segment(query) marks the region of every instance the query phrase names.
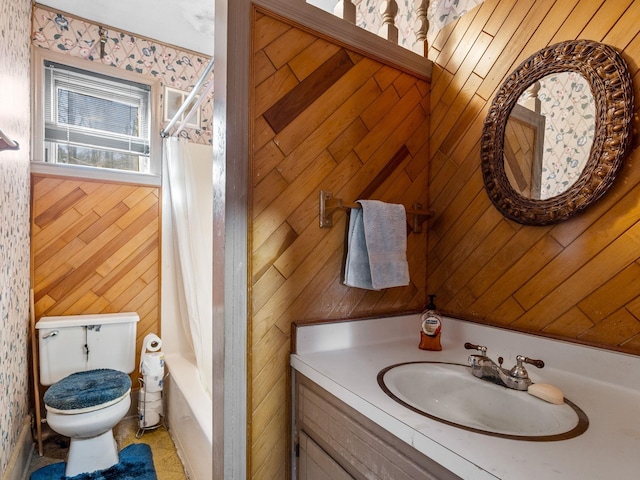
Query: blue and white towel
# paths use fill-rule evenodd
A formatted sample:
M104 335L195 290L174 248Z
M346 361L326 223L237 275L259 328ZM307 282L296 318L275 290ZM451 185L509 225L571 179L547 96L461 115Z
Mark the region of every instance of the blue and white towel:
M408 285L410 281L408 264L406 254L407 245L406 226L406 212L403 205L385 203L377 200L358 200L363 209L352 209L350 216L347 255L345 269L345 285L364 289L375 290Z

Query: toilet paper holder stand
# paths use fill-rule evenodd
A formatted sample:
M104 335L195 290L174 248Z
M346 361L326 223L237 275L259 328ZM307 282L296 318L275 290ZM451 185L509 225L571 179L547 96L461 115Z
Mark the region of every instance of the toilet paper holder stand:
M162 340L156 335L152 333L146 335L143 341L143 347L140 359L139 372L144 375L151 372L145 369L144 363L147 353L151 356L160 355L159 366L162 372L162 377L153 392L148 392L148 385L145 385L145 377L139 377L138 380L140 386L138 402L138 428L136 434L136 438L141 438L145 431L156 429L164 425L164 414L165 410L163 388L168 374L165 374L164 365L164 355L160 350L162 346ZM158 422L152 425L146 425L148 419L147 414L153 412L147 410L148 403L147 396L148 393L160 393L160 411L152 413L158 413ZM156 369L157 365L153 365L152 371L159 373ZM155 377L156 381L159 378Z
M147 403L146 399L147 391L144 387L145 385L144 379L139 377L138 380L140 386L139 395L144 395L138 398L138 427L135 436L138 440L143 436L146 431L153 430L165 425L164 420L164 411L165 411L163 390L159 391L160 395L160 399L162 407L159 422L153 425L147 426L143 424L143 421L146 417L146 409ZM168 374L163 375L163 384L168 375ZM140 405L142 402L142 411Z

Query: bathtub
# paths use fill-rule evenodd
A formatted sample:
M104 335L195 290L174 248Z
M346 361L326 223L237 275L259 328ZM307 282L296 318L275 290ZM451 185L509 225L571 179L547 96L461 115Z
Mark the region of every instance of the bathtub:
M195 361L177 354L167 354L165 358L168 375L165 386L167 415L165 420L180 457L191 480L209 480L213 478L212 468L213 436L213 420L212 401L201 386L196 370Z

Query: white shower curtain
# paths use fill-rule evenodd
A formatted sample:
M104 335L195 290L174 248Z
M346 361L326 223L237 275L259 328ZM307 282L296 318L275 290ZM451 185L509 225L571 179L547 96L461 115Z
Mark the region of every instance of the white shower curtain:
M166 137L163 147L168 174L168 182L171 207L174 247L174 256L176 264L179 304L183 326L193 346L201 383L210 397L212 393L212 262L205 259L211 259L212 249L211 243L212 233L205 230L203 223L203 212L212 211L204 204L213 200L202 187L203 181L211 183L212 177L205 178L199 173L189 152L188 139L174 137Z

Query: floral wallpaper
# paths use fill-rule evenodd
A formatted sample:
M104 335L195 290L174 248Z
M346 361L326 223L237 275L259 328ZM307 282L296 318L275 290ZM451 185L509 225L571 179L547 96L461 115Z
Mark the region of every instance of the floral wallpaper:
M29 231L30 165L29 149L30 135L30 91L29 39L31 4L30 0L0 1L0 103L0 128L5 134L19 143L21 149L0 151L0 415L0 477L6 472L8 464L29 411L29 352L28 348L30 261Z
M565 72L545 77L541 80L538 95L541 106L541 112L545 117L544 161L542 167L541 190L541 199L551 198L563 192L577 180L589 156L595 130L595 103L588 82L577 72Z
M459 18L468 11L481 4L485 0L432 0L429 6L428 14L429 24L428 41L432 40L440 29ZM414 9L414 0L396 0L398 5L398 14L395 20L398 31L398 43L406 48L411 50L416 40L415 29L416 17ZM380 9L381 0L360 0L356 8L356 24L365 29L377 33L382 24Z
M458 19L472 9L484 2L484 0L432 0L429 7L428 15L430 22L429 36L434 35L445 26Z
M190 91L203 73L210 59L209 57L180 49L129 33L103 28L86 20L49 10L37 5L33 15L33 25L32 42L37 47L84 59L90 62L96 62L161 80L162 87L168 86L183 91ZM201 107L201 128L185 128L179 136L188 138L192 143L212 144L213 93L211 89ZM212 75L203 88L213 81ZM158 126L158 133L162 127Z

